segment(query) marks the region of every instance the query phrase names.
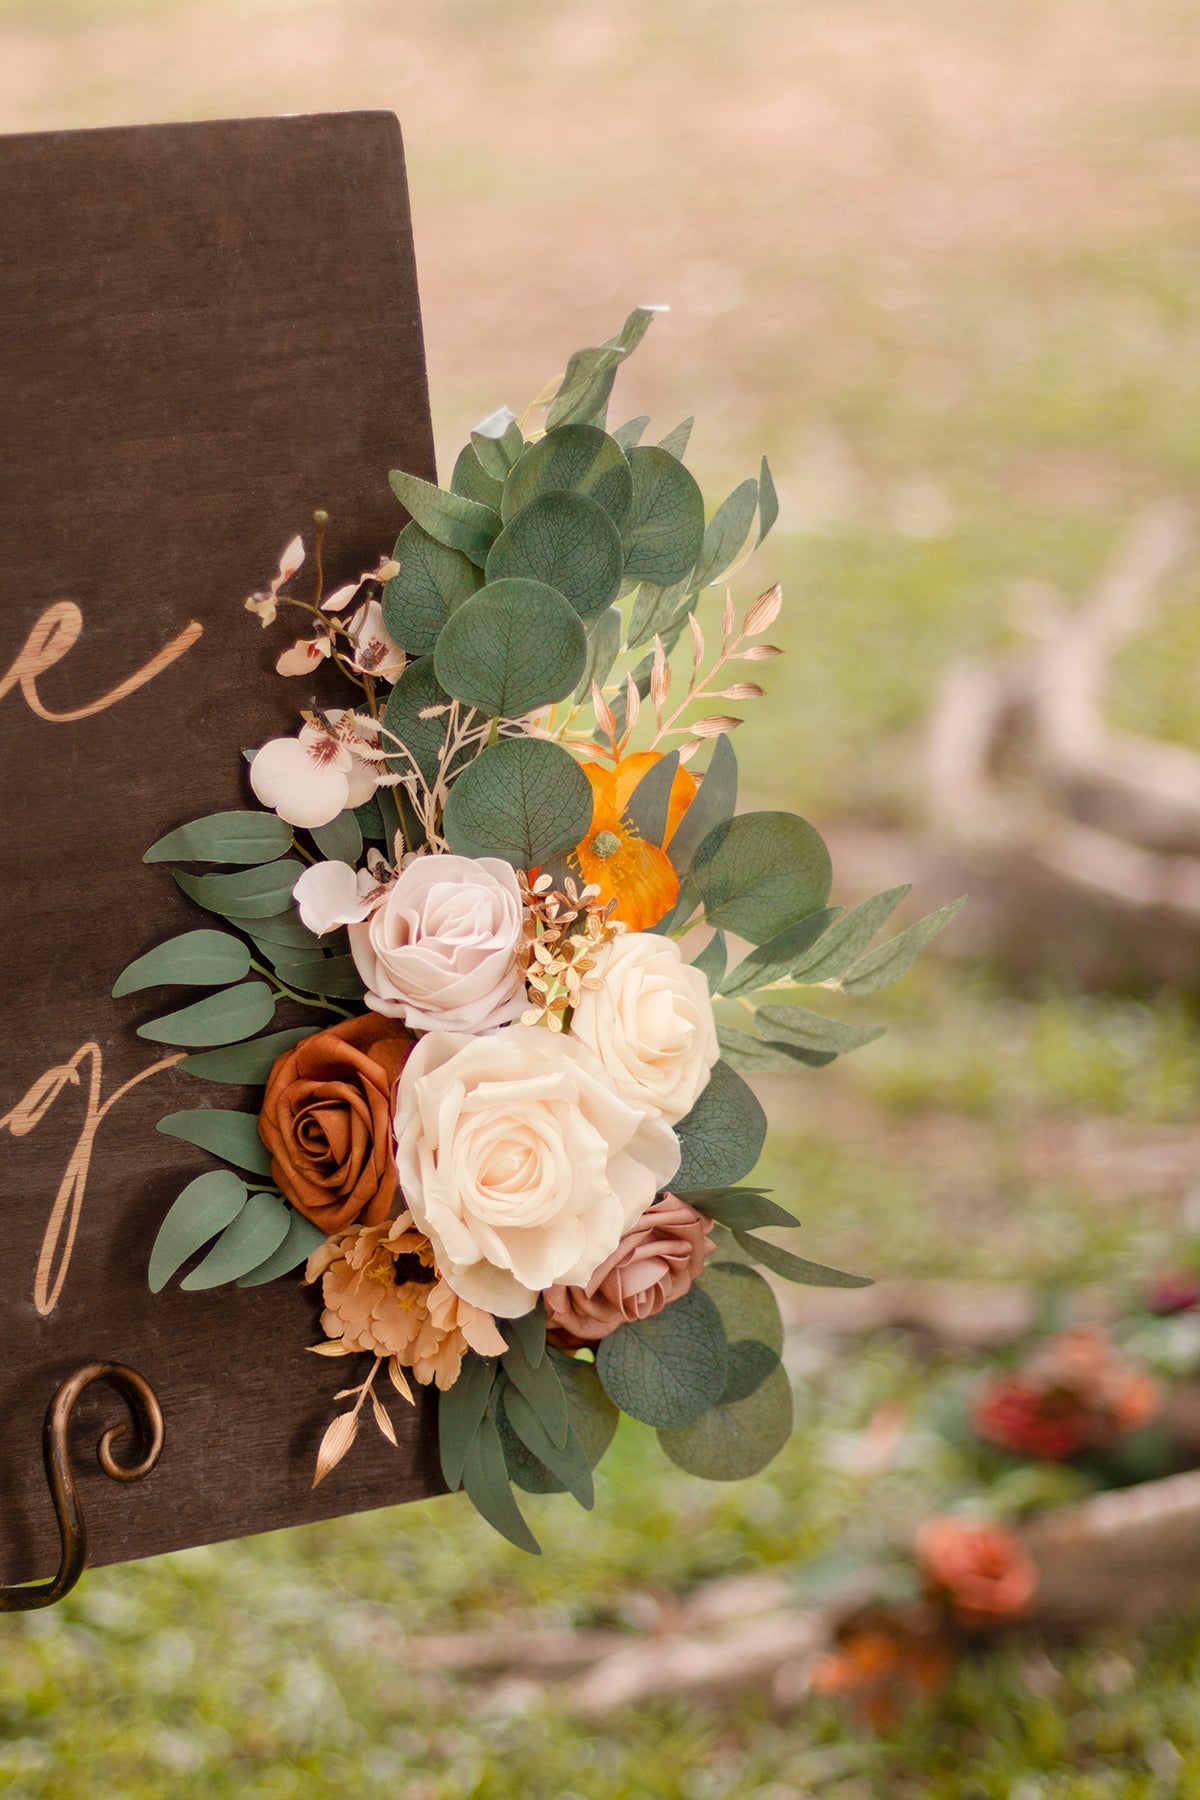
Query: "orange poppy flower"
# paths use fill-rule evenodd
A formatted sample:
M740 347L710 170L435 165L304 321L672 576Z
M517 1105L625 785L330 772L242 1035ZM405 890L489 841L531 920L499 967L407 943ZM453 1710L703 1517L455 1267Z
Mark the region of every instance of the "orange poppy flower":
M647 750L622 758L613 767L586 763L583 770L593 788L593 815L590 830L575 852L584 881L599 888L601 901L618 900L614 916L633 931L647 930L666 915L678 900L679 879L664 849L641 838L626 814L628 802L639 782L662 754ZM698 782L682 767L673 777L664 842L669 843L686 809L697 792Z

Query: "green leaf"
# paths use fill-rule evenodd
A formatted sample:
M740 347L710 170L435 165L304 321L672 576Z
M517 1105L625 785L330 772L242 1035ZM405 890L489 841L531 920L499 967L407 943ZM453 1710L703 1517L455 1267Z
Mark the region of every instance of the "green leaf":
M661 635L665 642L682 608L685 612L694 606L698 596L693 589L688 600L691 581L686 578L664 587L650 582L640 582L630 616L628 643L631 648L647 643L657 635Z
M343 861L353 866L361 855L363 847L362 831L353 809L345 809L326 825L311 829L311 835L322 856L331 860Z
M198 929L181 934L156 947L128 965L118 978L112 989L113 999L160 985L211 986L241 980L250 970L250 955L247 946L240 940L226 933L210 929Z
M438 1396L438 1430L440 1459L443 1476L450 1491L455 1491L462 1485L464 1465L468 1449L484 1419L499 1363L469 1350L464 1357L459 1376L451 1388Z
M752 1034L718 1022L717 1034L722 1056L732 1067L742 1073L753 1075L777 1073L794 1073L801 1068L822 1067L836 1059L836 1053L818 1053L803 1051L781 1042L767 1041Z
M645 842L661 846L665 837L672 786L679 767L679 753L676 749L653 763L631 793L625 809L625 815Z
M180 1111L166 1116L158 1121L156 1128L159 1132L184 1140L253 1173L265 1175L270 1174L270 1158L258 1134L257 1115L228 1110L204 1108Z
M515 414L506 405L490 415L471 431L471 443L482 468L493 480L502 483L523 452L524 440Z
M233 1046L185 1056L177 1066L181 1071L197 1077L230 1085L264 1085L277 1059L305 1038L313 1035L318 1026L307 1024Z
M769 1199L764 1191L752 1188L726 1187L680 1193L676 1184L671 1189L702 1213L728 1227L751 1230L769 1226L795 1228L800 1223L793 1214Z
M621 646L623 621L620 613L614 606L591 623L588 633L588 647L585 667L574 696L577 702L589 697L593 680L600 688L606 683Z
M689 416L667 434L660 442L660 447L678 459L682 459L687 449L694 423L694 416Z
M371 798L354 809L354 813L365 841L381 844L386 843L389 835L378 800Z
M765 1344L751 1337L730 1342L728 1346L729 1363L726 1384L719 1401L720 1405L727 1406L745 1399L755 1392L780 1363L780 1357Z
M777 1298L769 1283L753 1268L742 1262L712 1260L707 1266L699 1285L717 1307L728 1343L750 1338L762 1341L777 1357L783 1353L784 1329Z
M818 984L839 976L859 957L890 915L911 890L911 884L905 883L877 895L851 910L820 941L811 955L798 958L792 969L793 978L806 984Z
M721 736L715 742L707 770L701 779L698 792L686 810L667 848L668 855L677 872L682 876L690 869L700 845L715 828L732 818L737 804L738 777L736 755L728 736Z
M563 596L540 581L509 579L489 583L451 615L438 640L434 658L436 679L448 693L489 717L519 718L571 695L579 680L586 660L586 636L579 616Z
M551 429L577 422L589 423L603 417L619 364L638 346L658 309L639 307L629 314L619 334L599 346L578 351L571 356L565 374L547 415L547 425Z
M779 507L778 500L772 476L765 454L761 461L759 484L759 528L756 540L756 548L760 545L773 527L778 517Z
M746 1231L734 1230L734 1236L738 1244L757 1261L777 1275L802 1285L842 1288L859 1288L873 1285L872 1279L846 1273L800 1257L768 1240L764 1240Z
M328 998L363 999L364 983L352 956L348 954L329 957L318 954L303 954L295 957L281 954L273 959L276 972L283 983L304 993Z
M645 430L650 421L650 415L641 415L612 430L614 439L626 453L638 445Z
M493 545L485 568L488 582L529 578L545 584L564 596L582 620L589 621L605 611L616 598L622 581L623 553L620 536L609 514L593 500L580 493L550 492L540 494L510 520Z
M475 1507L489 1524L516 1547L537 1555L540 1549L523 1517L512 1493L506 1470L502 1446L493 1419L485 1415L470 1443L463 1463L462 1484Z
M621 531L625 549L625 580L648 581L666 587L687 577L702 550L704 539L704 510L702 494L694 478L676 458L658 446L631 450L627 465L632 478L632 499Z
M827 848L814 827L797 816L779 811L742 814L714 827L697 851L691 874L703 902L707 923L760 944L827 905L833 872Z
M274 814L261 811L229 811L207 816L173 830L155 842L143 855L143 862L148 864L167 861L228 863L246 866L270 863L291 848L291 828Z
M225 989L138 1027L138 1035L153 1042L190 1047L232 1044L253 1036L272 1020L275 1008L275 995L264 981L252 981Z
M258 1193L250 1196L236 1218L225 1229L203 1261L182 1280L181 1287L189 1291L209 1289L233 1281L259 1267L280 1247L288 1233L291 1210L281 1200L270 1194Z
M246 1203L249 1194L245 1183L228 1169L209 1171L195 1178L181 1192L166 1215L155 1238L149 1265L150 1292L159 1293L177 1270L203 1245L232 1223Z
M584 495L600 505L620 530L629 510L634 485L630 467L619 445L603 431L589 424L568 424L550 431L536 444L527 449L505 484L501 514L506 525L539 495L560 490Z
M717 1062L692 1111L675 1127L682 1149L682 1162L673 1183L676 1192L732 1186L749 1174L759 1159L766 1133L766 1119L761 1106L745 1082L723 1061Z
M689 1474L712 1480L736 1480L755 1474L767 1466L785 1445L793 1427L793 1407L790 1383L778 1363L759 1388L748 1397L731 1404L717 1404L696 1423L680 1430L659 1430L658 1441L670 1460Z
M496 1419L504 1442L503 1424L507 1423L518 1441L528 1454L524 1458L512 1456L509 1445L505 1442L506 1460L512 1479L529 1492L569 1491L587 1511L594 1505L594 1487L587 1457L575 1434L568 1429L560 1446L549 1436L542 1421L518 1388L510 1383L504 1388L502 1404Z
M533 868L581 842L591 824L593 791L577 761L558 745L531 738L514 736L486 749L456 778L445 807L444 828L451 851L464 856L500 856L522 870Z
M590 1468L594 1469L602 1459L614 1436L619 1420L619 1412L604 1391L593 1362L581 1360L550 1348L546 1357L554 1365L565 1392L571 1431L582 1447Z
M760 1036L772 1042L824 1056L842 1054L859 1048L883 1035L885 1026L865 1026L831 1018L794 1005L762 1005L755 1014L755 1023Z
M393 688L384 710L382 746L388 752L391 768L402 773L411 772L407 759L394 749L397 741L405 746L415 761L425 781L432 785L437 775L439 756L446 740L447 716L451 698L437 679L433 657L421 657L408 665ZM437 707L448 709L433 717L422 718L421 713Z
M841 907L829 907L816 912L786 928L762 945L751 950L722 981L720 991L724 997L733 998L752 993L790 977L797 960L828 931L841 912Z
M713 584L733 563L745 544L753 522L758 502L758 482L750 477L731 493L717 510L705 530L702 550L691 582L699 590Z
M190 875L178 870L173 871L174 879L184 893L204 908L235 920L269 918L289 911L292 905L292 889L304 865L288 857L260 867L254 867L231 874Z
M928 943L954 919L965 904L965 896L916 922L887 943L868 953L857 961L842 978L840 986L845 993L852 995L870 994L888 986L905 974Z
M289 1208L290 1215L286 1233L279 1245L264 1261L238 1278L238 1286L244 1288L263 1285L289 1272L308 1259L311 1254L325 1239L326 1234L297 1212Z
M654 1427L679 1427L696 1421L722 1393L727 1375L726 1343L717 1308L697 1284L650 1318L626 1323L599 1343L596 1354L597 1372L607 1394L622 1411Z
M504 484L488 475L481 465L473 445L469 443L459 453L451 478L451 490L494 511L499 511Z
M530 1311L518 1318L504 1320L501 1326L502 1332L509 1344L518 1344L528 1363L535 1368L542 1364L546 1349L546 1316L543 1308L538 1301Z
M450 614L483 584L482 572L461 552L442 544L412 521L400 533L393 552L400 565L399 573L384 584L381 601L385 626L394 642L413 656L422 656L432 651L440 631Z
M509 1349L501 1360L504 1371L531 1407L551 1442L560 1449L566 1446L568 1432L568 1416L564 1392L553 1365L543 1356L535 1365L526 1354L521 1335L504 1332L509 1341Z
M285 949L293 953L313 951L345 938L341 932L319 938L305 927L294 908L266 919L255 919L252 923L239 925L253 940L256 946L269 955L271 949Z
M713 934L709 941L693 960L692 966L698 968L706 977L710 995L715 994L726 969L727 955L727 944L724 934L718 932Z
M403 471L393 470L388 477L393 491L416 523L440 543L462 552L481 566L500 527L500 516L489 507L460 494L448 492Z

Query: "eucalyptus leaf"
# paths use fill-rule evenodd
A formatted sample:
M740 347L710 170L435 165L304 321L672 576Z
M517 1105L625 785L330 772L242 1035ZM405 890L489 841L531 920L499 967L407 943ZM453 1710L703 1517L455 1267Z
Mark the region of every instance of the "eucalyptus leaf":
M383 621L392 639L412 656L422 656L432 651L438 635L450 614L483 584L483 573L466 555L439 542L413 521L400 532L393 555L400 564L399 572L384 585L382 596Z
M619 1412L605 1392L593 1362L566 1355L556 1349L548 1349L547 1358L555 1368L566 1396L571 1432L581 1445L590 1467L594 1469L602 1459L611 1442L619 1421Z
M154 948L128 965L118 978L112 989L113 999L160 985L209 986L239 981L250 971L250 954L246 944L229 934L211 929L198 929L181 934Z
M223 812L207 816L175 829L156 841L143 855L143 863L173 862L213 862L249 866L270 863L291 848L291 828L273 813L247 810Z
M163 1220L155 1239L149 1265L149 1285L152 1293L160 1292L173 1275L196 1251L231 1224L241 1211L249 1196L245 1183L228 1169L210 1171L195 1178L182 1190Z
M264 981L252 981L230 987L138 1027L138 1035L153 1042L188 1047L228 1045L253 1036L272 1020L275 1008L275 995Z
M291 857L260 866L248 868L231 874L191 875L177 869L172 871L175 881L186 895L206 909L235 920L269 918L289 911L292 905L292 889L304 866Z
M586 660L586 637L579 615L562 595L541 581L506 579L491 582L456 610L443 628L433 657L436 679L449 694L488 717L519 718L571 695L579 680Z
M471 444L485 473L502 483L524 450L524 440L515 414L507 407L502 407L482 421L471 433Z
M440 1459L443 1476L450 1491L455 1491L462 1485L463 1469L468 1449L485 1415L499 1363L469 1350L464 1357L459 1376L452 1387L438 1396L438 1430Z
M756 542L756 548L762 543L775 524L779 514L779 503L767 458L764 454L761 461L759 484L759 526Z
M759 1075L778 1073L795 1073L801 1068L821 1068L836 1059L836 1052L821 1053L805 1051L782 1042L765 1040L755 1035L719 1022L716 1030L722 1057L735 1069L744 1074Z
M253 940L258 948L265 951L271 948L286 949L294 953L315 950L344 935L340 932L319 938L304 926L294 907L280 914L239 925Z
M404 745L427 783L432 784L437 776L440 754L445 743L451 697L437 679L433 657L421 657L408 665L393 688L384 710L381 747L388 752L391 769L402 774L410 774L410 764L396 744ZM445 709L433 717L421 717L422 713L437 708Z
M521 869L531 869L576 846L589 830L592 814L592 788L577 761L556 743L514 736L485 749L459 775L450 792L444 812L444 828L451 851L466 856L499 856Z
M733 1340L728 1344L728 1370L726 1384L719 1401L721 1406L729 1406L747 1398L756 1391L779 1364L781 1358L765 1344L752 1338Z
M593 680L601 689L608 679L621 647L623 623L620 612L613 606L589 625L587 657L584 670L574 695L576 703L585 699L590 695Z
M911 890L911 884L906 883L874 896L848 912L816 945L811 954L798 958L791 969L794 979L805 984L820 984L842 975L867 947L877 932Z
M621 584L623 552L620 535L608 513L595 501L580 493L552 491L540 494L511 518L493 545L485 567L488 583L511 579L531 579L545 584L564 596L582 620L589 621L605 611L616 598Z
M198 1146L252 1173L266 1175L270 1174L270 1157L259 1136L257 1115L222 1109L205 1109L181 1110L164 1117L155 1125L158 1131Z
M752 1230L769 1226L795 1228L800 1224L796 1217L768 1198L764 1191L751 1188L724 1187L678 1193L693 1207L727 1227Z
M716 740L709 763L696 795L687 808L667 848L670 860L681 876L691 869L697 850L715 828L732 818L737 804L738 778L736 754L728 737L723 735Z
M633 479L629 463L617 442L599 428L584 424L567 424L549 431L538 443L528 448L505 482L502 508L505 525L541 494L562 491L582 494L599 504L620 530L628 514L633 492Z
M687 449L694 424L694 417L689 416L667 434L660 442L660 447L678 459L682 459Z
M778 1301L770 1285L757 1270L745 1263L713 1259L708 1264L698 1284L717 1307L728 1343L750 1338L762 1341L777 1357L783 1353L784 1329Z
M874 1285L871 1278L852 1275L800 1257L769 1240L762 1239L751 1233L739 1229L734 1231L734 1237L744 1251L775 1274L801 1285L841 1288L860 1288Z
M625 806L625 815L645 842L661 846L665 840L672 788L679 769L679 753L676 749L653 763L634 788Z
M662 586L646 581L640 582L630 616L628 642L631 647L637 647L650 642L657 635L662 636L665 642L682 608L694 607L697 595L689 578L685 578L667 586Z
M632 478L632 495L627 517L621 525L625 552L625 580L650 581L664 588L687 577L702 550L704 539L704 510L702 494L694 478L673 455L659 447L641 447L630 452L627 466Z
M363 834L354 810L345 809L324 826L312 828L311 835L322 856L327 859L345 862L353 866L358 862L363 850Z
M489 507L460 494L448 492L403 471L393 470L389 476L391 488L414 521L439 542L462 552L481 566L500 527L500 516Z
M711 996L717 992L726 968L727 956L727 944L724 934L718 932L713 934L709 941L693 960L692 966L699 969L705 976Z
M733 491L719 507L705 529L702 549L692 581L697 590L710 586L729 569L745 545L753 523L758 502L758 482L750 477Z
M571 356L565 374L547 415L547 425L552 428L578 422L590 423L604 416L617 369L622 361L637 347L654 317L657 308L637 307L629 314L620 333L599 346L578 351Z
M378 800L374 796L353 809L359 825L364 841L378 844L387 843L389 834Z
M277 1250L287 1236L291 1211L281 1200L270 1194L258 1193L250 1196L236 1218L224 1230L202 1262L182 1279L181 1288L190 1291L209 1289L233 1281L259 1267Z
M725 1338L717 1308L699 1286L695 1286L650 1318L625 1323L597 1345L596 1370L608 1396L621 1410L651 1426L682 1426L696 1421L722 1393L728 1371Z
M755 1024L760 1036L770 1041L823 1055L839 1055L859 1048L883 1035L885 1027L860 1025L826 1016L795 1005L762 1005L755 1014Z
M640 415L613 430L612 435L614 439L626 453L638 445L650 420L650 415Z
M710 1480L737 1480L753 1475L768 1465L788 1441L793 1425L793 1405L790 1385L782 1368L777 1363L759 1387L748 1397L730 1404L716 1404L695 1424L679 1430L659 1430L658 1440L668 1458L687 1473Z
M676 1192L733 1186L747 1176L758 1161L766 1135L766 1116L751 1089L722 1059L714 1065L708 1081L691 1112L674 1127L683 1151L680 1167L672 1183Z
M753 993L790 978L795 963L827 933L842 911L841 907L827 907L788 927L748 953L722 980L721 992L724 997L733 998Z
M468 442L458 454L450 482L452 492L499 512L504 483L487 474L479 460L473 445Z
M485 1415L469 1444L463 1464L462 1484L475 1507L489 1524L516 1547L536 1555L541 1552L521 1513L510 1487L501 1443L493 1419Z
M841 988L846 994L861 995L873 993L893 983L906 973L929 942L950 924L965 904L964 896L913 924L887 943L868 953L854 963L841 980Z
M277 1059L305 1038L313 1035L314 1026L310 1023L235 1045L188 1055L177 1065L182 1072L205 1079L229 1085L264 1085Z
M778 811L741 814L713 828L696 853L691 873L701 897L708 923L760 944L826 906L833 874L828 850L814 826L795 815Z
M352 955L325 956L320 954L302 954L296 957L281 953L273 959L276 973L283 984L304 993L331 999L363 1000L364 982Z
M290 1215L285 1236L275 1250L261 1263L238 1278L238 1286L244 1288L263 1285L291 1271L307 1259L316 1248L326 1240L326 1234L299 1213L289 1208Z

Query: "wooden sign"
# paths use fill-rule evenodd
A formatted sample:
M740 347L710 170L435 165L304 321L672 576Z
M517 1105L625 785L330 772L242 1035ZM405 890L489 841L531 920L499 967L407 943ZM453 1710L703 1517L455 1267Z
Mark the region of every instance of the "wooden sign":
M253 1106L254 1096L184 1077L135 1028L161 1007L161 994L111 999L113 980L131 959L180 930L209 922L142 853L162 833L199 815L248 803L242 750L293 727L300 691L273 673L279 645L241 605L318 506L329 510L329 578L348 581L390 550L403 517L386 487L389 467L435 473L400 130L391 115L366 113L0 138L0 346L6 414L0 460L0 877L4 899L3 1031L0 1035L0 1405L0 1580L25 1581L55 1568L59 1539L41 1462L42 1418L59 1383L94 1359L132 1365L156 1390L166 1422L166 1445L153 1473L133 1486L106 1480L93 1453L101 1430L126 1418L119 1398L96 1387L80 1404L71 1440L95 1564L131 1558L402 1500L438 1490L430 1408L394 1404L400 1452L373 1432L315 1493L312 1462L343 1367L310 1355L319 1305L295 1274L264 1287L150 1295L145 1277L153 1236L174 1195L212 1160L153 1129L167 1112L196 1105Z

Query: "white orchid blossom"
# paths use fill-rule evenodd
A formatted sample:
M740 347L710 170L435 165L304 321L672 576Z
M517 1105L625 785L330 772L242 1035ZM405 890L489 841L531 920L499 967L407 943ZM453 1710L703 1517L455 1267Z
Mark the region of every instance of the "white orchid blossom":
M314 830L332 821L344 809L360 805L372 797L387 760L379 747L379 721L337 708L321 715L310 715L297 737L272 739L257 752L250 766L250 783L257 798L291 825Z
M302 539L298 534L286 546L280 558L277 573L266 593L257 593L248 597L245 602L245 607L258 615L264 628L272 624L276 618L279 601L279 591L298 571L306 558Z

